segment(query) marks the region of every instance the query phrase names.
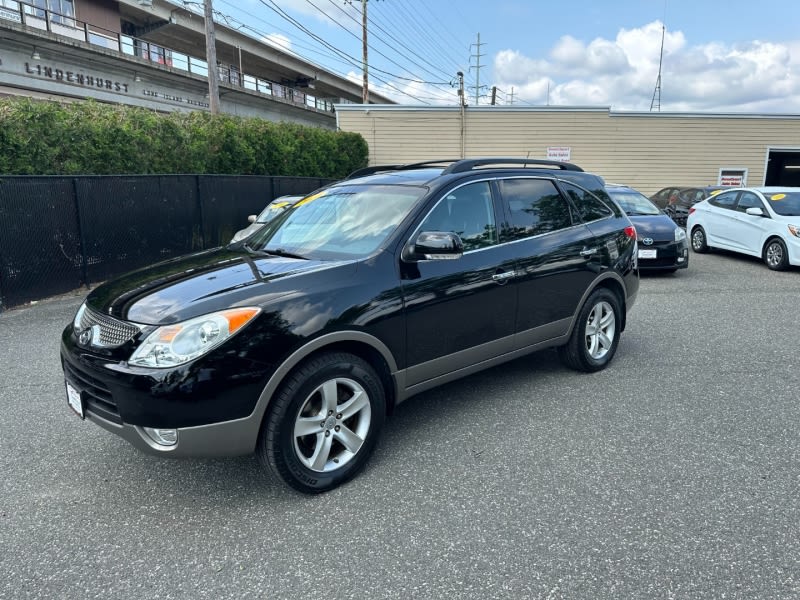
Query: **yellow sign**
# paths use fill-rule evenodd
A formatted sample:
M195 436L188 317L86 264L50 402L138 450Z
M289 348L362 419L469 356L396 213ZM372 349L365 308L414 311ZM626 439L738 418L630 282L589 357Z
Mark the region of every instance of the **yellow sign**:
M786 198L786 194L781 193L773 195L772 195L769 200L775 201L779 201L785 198Z
M326 194L327 190L309 196L297 202L295 206L301 206L305 204L309 203Z

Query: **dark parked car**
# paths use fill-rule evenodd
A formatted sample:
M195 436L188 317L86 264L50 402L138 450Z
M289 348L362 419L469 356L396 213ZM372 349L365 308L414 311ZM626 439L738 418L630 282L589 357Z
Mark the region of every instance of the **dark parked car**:
M688 267L688 242L686 232L677 223L658 208L644 195L632 188L616 184L606 184L606 190L627 214L636 228L637 233L639 268L645 270L659 270L671 272Z
M685 228L689 210L693 205L726 188L718 186L681 187L676 186L661 189L649 198L654 204L661 209L680 226Z
M634 226L605 193L602 180L570 164L520 159L471 159L369 169L308 196L241 242L162 263L103 284L92 291L62 335L61 353L68 403L77 414L119 435L143 451L162 456L221 456L254 453L289 485L303 492L324 492L351 478L364 464L377 441L385 417L393 407L414 394L543 348L556 347L567 366L589 372L605 368L613 358L639 285Z
M251 235L260 229L264 225L281 213L289 208L304 197L301 195L285 195L277 198L271 202L257 215L249 215L248 220L250 224L246 227L236 232L230 242L237 242Z

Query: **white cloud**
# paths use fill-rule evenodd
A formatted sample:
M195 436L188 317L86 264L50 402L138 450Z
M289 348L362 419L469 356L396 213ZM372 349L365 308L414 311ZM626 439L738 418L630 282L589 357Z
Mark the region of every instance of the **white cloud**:
M518 50L509 49L498 52L494 58L495 84L508 94L513 86L516 98L534 104L587 105L607 105L624 110L649 110L658 74L662 27L658 20L640 28L621 29L614 40L598 38L588 43L569 36L562 37L544 59L528 57ZM785 43L753 41L732 45L715 42L691 46L682 32L665 32L661 88L661 111L713 111L800 112L800 41Z

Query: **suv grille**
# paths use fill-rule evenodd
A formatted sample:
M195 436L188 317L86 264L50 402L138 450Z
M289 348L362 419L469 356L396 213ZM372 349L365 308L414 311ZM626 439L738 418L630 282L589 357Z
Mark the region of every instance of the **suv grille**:
M87 307L81 316L78 329L82 331L86 329L93 329L97 327L96 333L92 336L92 345L105 348L111 348L120 346L127 342L140 332L140 328L136 325L118 320L95 312Z
M95 414L108 421L121 425L122 421L117 406L110 391L102 382L78 369L66 361L62 361L66 378L78 387L83 398L85 411Z

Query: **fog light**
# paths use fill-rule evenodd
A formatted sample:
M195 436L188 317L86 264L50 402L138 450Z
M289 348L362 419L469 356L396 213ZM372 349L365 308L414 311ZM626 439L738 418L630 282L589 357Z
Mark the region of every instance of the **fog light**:
M678 257L677 260L678 263L680 263L684 262L685 258L683 257Z
M143 430L157 443L164 446L172 446L177 444L178 434L177 429L163 429L143 427Z

